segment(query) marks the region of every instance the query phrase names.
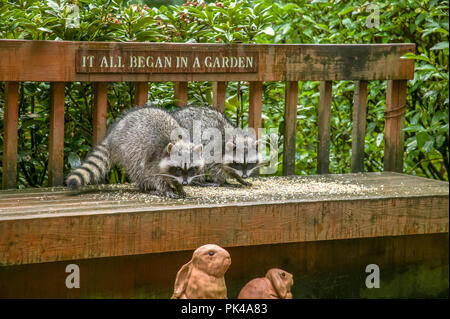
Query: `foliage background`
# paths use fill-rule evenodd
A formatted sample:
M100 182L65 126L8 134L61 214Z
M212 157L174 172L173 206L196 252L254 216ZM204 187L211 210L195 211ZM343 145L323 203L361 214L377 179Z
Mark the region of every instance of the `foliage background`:
M219 2L132 0L20 0L14 1L0 0L0 39L103 41L259 43L383 43L411 42L417 45L416 55L407 56L416 60L415 79L408 82L407 108L405 128L405 140L404 169L406 173L448 181L449 159L449 127L448 36L449 30L448 1L427 0L411 1L347 1L297 0L272 2L266 0L240 1L226 0ZM47 186L49 102L49 83L26 82L20 84L18 169L19 187ZM80 161L91 148L92 116L92 83L66 83L65 148L65 174ZM353 84L349 81L335 81L333 87L331 129L330 172L335 173L350 172ZM297 139L296 174L316 174L317 140L318 82L300 82L297 118ZM365 171L383 171L383 137L386 82L371 81L368 88L368 105L365 156ZM263 127L283 129L284 82L264 82L263 111ZM227 88L226 114L240 127L246 127L248 116L248 82L229 82ZM135 87L130 83L110 83L108 87L108 124L131 105ZM165 108L174 108L173 83L149 83L149 100ZM189 103L210 104L212 100L212 83L189 83ZM369 4L375 4L379 11L379 26L367 27L366 20L373 20L373 8ZM125 181L123 171L113 169L109 182ZM4 83L0 83L0 117L3 119ZM79 8L79 20L71 20L74 4ZM0 157L3 144L3 120L0 125Z

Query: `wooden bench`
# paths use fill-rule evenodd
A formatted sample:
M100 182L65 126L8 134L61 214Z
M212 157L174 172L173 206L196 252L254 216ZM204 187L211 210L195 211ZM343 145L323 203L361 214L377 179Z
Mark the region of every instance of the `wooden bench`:
M448 296L448 183L403 174L403 128L407 80L414 77L414 62L400 57L415 50L412 44L354 45L263 45L124 43L0 40L0 81L6 81L2 185L5 190L0 192L0 297L167 297L171 294L176 272L190 257L193 249L205 243L216 243L230 250L233 263L226 277L230 297L236 297L240 288L253 277L262 276L268 268L279 267L293 273L295 281L293 292L295 297L337 297ZM286 81L283 175L291 177L262 177L248 195L243 189L209 190L215 196L216 202L198 196L204 189L188 188L189 197L186 201L159 200L137 192L130 186L92 186L81 192L72 192L63 187L64 99L64 82L94 82L93 145L100 141L106 130L107 82L126 81L136 83L135 105L147 101L148 81L175 81L175 96L180 106L187 104L187 81L213 81L215 108L224 111L226 81L250 81L249 127L261 127L263 81ZM49 181L52 188L16 190L17 168L18 81L46 81L51 83L51 101L49 163ZM320 80L319 123L317 176L294 176L298 81ZM351 174L328 175L332 81L355 80ZM363 173L367 86L370 80L387 80L384 163L384 173ZM365 283L367 264L378 264L381 272L381 289L367 289ZM81 273L81 289L66 289L66 266L71 263L79 265Z

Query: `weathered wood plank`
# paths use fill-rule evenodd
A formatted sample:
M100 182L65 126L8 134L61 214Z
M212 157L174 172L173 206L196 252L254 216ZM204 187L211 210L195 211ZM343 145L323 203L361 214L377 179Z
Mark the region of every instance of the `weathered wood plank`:
M16 188L17 172L17 151L18 129L18 115L19 111L18 106L18 82L6 82L5 89L5 98L4 121L3 151L2 170L3 170L2 181L2 188L7 189Z
M226 283L229 298L236 298L243 285L254 278L263 276L267 269L276 265L294 275L294 284L291 290L294 298L373 298L448 298L448 255L449 243L448 234L419 235L330 241L320 241L284 244L237 247L226 247L231 256L232 263L226 274ZM191 259L193 250L175 252L89 259L0 267L0 298L170 298L177 272L181 266ZM364 270L373 259L381 268L381 284L379 289L366 289L364 284L367 274ZM76 263L80 269L80 289L67 289L65 284L68 274L64 271L69 263Z
M367 81L356 81L355 86L354 94L353 117L352 144L352 151L351 170L353 173L360 172L364 172L364 157L365 135L366 123L367 101Z
M401 198L385 200L339 201L261 205L232 205L225 207L193 208L182 208L134 213L106 214L92 214L62 217L0 220L0 263L5 265L112 256L128 255L193 249L207 242L214 242L226 247L281 243L417 234L448 232L448 197L425 197L423 198Z
M106 133L107 129L107 83L105 82L97 82L93 84L94 93L93 116L93 130L92 143L93 147L100 143Z
M130 81L144 82L159 81L172 81L176 82L193 81L291 81L318 80L322 81L339 80L373 80L380 79L401 80L412 79L414 74L414 61L409 59L400 59L404 54L415 51L415 44L386 44L354 45L340 44L336 45L326 44L315 45L305 44L296 45L242 44L212 44L144 43L94 42L2 40L0 42L0 81L90 81L97 82ZM175 52L188 51L197 52L202 56L207 56L208 52L216 52L220 50L224 55L234 56L240 52L257 52L259 57L257 72L241 73L79 73L74 69L77 50L100 50L120 52Z
M188 82L176 82L174 86L174 93L175 105L179 107L186 106L188 102Z
M249 89L249 100L248 123L248 127L255 129L255 134L258 139L258 129L261 128L262 118L262 108L263 86L263 82L250 82Z
M222 113L224 113L225 109L226 97L226 89L227 83L225 82L213 82L213 102L212 104L215 109Z
M113 200L109 201L104 200L100 200L94 195L89 196L84 196L81 202L79 198L75 197L69 198L71 197L59 198L56 196L45 196L45 200L39 197L33 197L17 199L0 199L0 213L10 214L14 212L8 210L11 208L17 208L17 212L24 212L25 210L28 212L34 208L41 207L40 209L50 208L52 210L57 209L62 206L67 207L71 205L75 206L81 204L98 204L113 203L117 204L117 201ZM132 200L127 201L122 201L125 203L134 204Z
M386 100L385 123L385 127L384 164L384 170L388 171L403 172L403 167L404 139L404 134L403 130L405 117L407 81L399 81L389 80L387 85Z
M391 186L411 196L428 195L436 195L435 189L439 189L445 191L438 194L448 194L447 188L448 182L429 179L421 177L392 172L380 172L376 173L372 172L371 173L355 174L351 173L347 174L319 175L315 175L297 176L298 182L303 181L315 181L319 180L355 184L371 187L377 187L383 185L383 189ZM74 192L66 187L36 188L13 189L0 191L0 200L15 199L19 199L31 197L55 196L70 197L85 196L90 194L113 193L122 190L124 185L116 184L109 185L93 185L85 186L82 190ZM133 191L137 192L138 188L128 187L127 191ZM379 193L380 196L392 196L392 193ZM269 180L275 177L264 177L262 181ZM172 203L168 199L165 203ZM317 197L318 201L323 197ZM331 199L331 197L326 198Z
M57 192L53 199L49 188L43 195L47 203L34 208L27 200L8 213L9 201L0 201L0 209L5 211L0 216L0 264L7 265L151 253L194 249L206 242L215 242L225 247L248 246L268 244L407 235L414 234L448 233L449 216L448 183L394 173L374 173L294 177L310 186L316 181L340 182L346 184L355 182L364 188L355 193L345 195L323 193L308 198L297 197L293 200L274 202L269 195L267 201L255 202L227 202L216 204L179 203L175 200L160 201L155 203L140 202L136 200L115 202L109 199L94 198L91 193L77 195L73 192ZM285 192L281 187L276 187L271 194ZM80 205L78 209L74 200L78 195ZM0 199L2 194L11 195L11 191L0 192Z
M296 143L297 112L298 100L298 82L292 81L286 82L285 97L284 127L284 137L283 160L283 175L295 175L295 165Z
M145 203L136 204L135 202L129 201L122 201L119 203L114 200L95 200L91 201L82 199L75 202L69 202L65 203L60 201L53 201L49 200L50 204L46 205L30 205L25 201L22 206L8 207L4 209L0 209L0 215L2 219L7 219L16 218L20 216L31 216L38 217L42 215L48 216L49 213L54 215L55 213L62 214L78 215L79 211L97 212L95 213L110 212L119 209L127 210L131 207L134 209L146 207ZM23 212L25 208L26 213Z
M332 90L332 81L322 81L320 84L320 96L319 100L318 121L318 133L317 166L317 170L318 174L329 174L329 163L330 141L330 124L331 112Z
M135 88L134 105L141 106L142 106L147 102L148 98L148 82L138 82L136 83L135 84Z
M63 171L64 159L64 119L65 91L64 93L65 86L65 82L52 82L50 88L50 121L49 144L48 180L49 186L56 186L63 185L64 181Z

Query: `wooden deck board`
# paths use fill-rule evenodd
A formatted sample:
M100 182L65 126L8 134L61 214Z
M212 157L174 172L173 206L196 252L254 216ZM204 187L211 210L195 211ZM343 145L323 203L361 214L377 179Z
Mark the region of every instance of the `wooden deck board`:
M246 246L328 240L442 233L448 233L449 217L448 201L449 183L396 173L384 172L334 175L255 178L253 187L229 187L215 188L187 187L187 199L166 199L140 192L131 185L90 186L80 191L71 191L66 188L10 190L0 192L0 265L11 265L91 258L189 250L211 241L225 247Z

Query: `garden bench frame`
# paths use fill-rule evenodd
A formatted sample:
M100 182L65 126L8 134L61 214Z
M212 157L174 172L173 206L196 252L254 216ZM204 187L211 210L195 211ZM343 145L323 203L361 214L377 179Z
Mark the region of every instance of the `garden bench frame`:
M384 171L403 172L403 133L407 80L414 78L414 60L400 58L407 53L414 53L415 44L337 45L202 44L158 43L127 43L0 40L0 81L6 82L4 151L3 160L3 189L16 188L17 173L18 82L29 81L51 82L51 102L49 160L49 186L63 185L64 102L64 82L94 82L93 145L97 144L106 133L107 83L118 81L134 82L136 86L134 104L141 105L147 101L149 81L175 81L175 98L179 106L187 104L188 81L214 81L214 107L223 112L225 107L226 81L249 81L249 127L259 128L261 124L263 81L286 81L283 175L295 174L296 125L298 81L320 81L320 97L318 117L319 128L317 166L318 174L326 174L329 170L330 127L332 81L347 80L355 81L355 90L352 143L352 172L363 172L367 90L368 80L388 80L386 99ZM259 59L257 72L243 73L77 73L75 66L77 50L131 51L192 52L203 54L214 51L236 53L257 52Z
M397 274L398 267L418 263L436 275L432 284L447 280L448 293L448 183L400 174L403 170L404 138L403 130L406 101L407 81L414 78L414 60L402 58L405 54L415 52L415 44L327 44L313 45L137 43L0 40L0 81L5 82L2 191L0 191L0 297L169 297L176 272L197 246L212 241L229 249L233 261L227 283L230 292L236 296L240 285L253 277L264 275L266 265L294 267L294 278L311 281L310 285L323 287L322 296L361 296L339 292L334 277L323 277L337 269L346 270L341 282L354 279L346 276L350 273L364 271L363 265L370 259ZM249 104L248 127L259 128L262 122L263 83L269 81L286 81L284 123L283 175L295 175L298 81L320 81L318 123L317 174L333 179L389 186L383 195L368 198L305 200L301 199L283 202L241 203L205 206L153 207L111 207L103 211L84 202L76 212L70 210L31 213L42 198L76 207L75 199L67 189L57 187L64 184L64 98L65 82L93 82L93 122L92 145L99 143L106 132L108 82L135 82L134 105L143 105L148 99L148 82L175 81L174 95L178 106L186 106L188 99L188 81L213 81L213 106L221 112L225 110L226 83L230 81L249 81ZM50 82L50 115L48 181L54 188L17 190L18 83L25 81ZM256 69L249 72L115 72L77 72L76 59L80 53L92 51L113 52L165 52L169 54L184 52L206 56L213 53L243 55L250 53L257 56ZM330 133L332 81L355 80L353 114L351 172L357 174L329 175ZM364 173L364 150L366 123L368 81L387 79L384 145L384 173ZM83 289L67 289L64 285L64 268L70 261L80 265L84 278L89 277L91 281L82 282ZM424 193L407 194L415 186L424 188ZM421 286L411 280L411 291ZM163 274L146 269L166 269ZM8 214L9 206L15 213ZM150 287L150 294L143 287Z

